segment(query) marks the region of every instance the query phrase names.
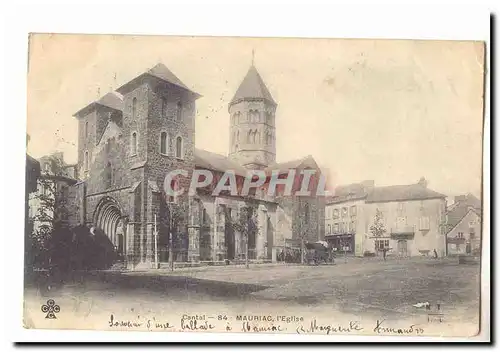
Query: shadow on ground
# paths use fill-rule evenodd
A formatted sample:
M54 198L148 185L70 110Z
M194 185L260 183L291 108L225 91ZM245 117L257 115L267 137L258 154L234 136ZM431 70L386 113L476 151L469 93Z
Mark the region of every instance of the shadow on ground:
M136 293L147 291L153 294L167 295L171 297L184 297L188 294L203 297L231 299L244 299L249 294L269 288L270 286L202 279L183 276L170 275L166 276L150 275L131 275L127 273L96 271L94 272L74 272L63 277L59 275L51 275L46 272L33 275L30 280L26 282L26 288L35 288L41 292L63 290L70 288L74 291L88 292L93 291L113 291L119 294L132 296Z

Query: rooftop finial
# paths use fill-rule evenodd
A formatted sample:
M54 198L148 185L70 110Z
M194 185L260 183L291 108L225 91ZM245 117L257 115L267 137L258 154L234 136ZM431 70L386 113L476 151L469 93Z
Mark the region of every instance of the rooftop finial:
M251 65L254 66L254 61L255 53L255 49L252 49L252 60Z

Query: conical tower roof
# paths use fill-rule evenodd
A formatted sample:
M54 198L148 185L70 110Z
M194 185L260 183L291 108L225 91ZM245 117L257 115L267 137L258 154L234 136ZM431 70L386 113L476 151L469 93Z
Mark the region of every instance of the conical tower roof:
M230 105L241 100L248 99L264 99L270 102L275 105L277 104L272 97L263 80L253 64L249 69L245 77L240 85L231 101Z

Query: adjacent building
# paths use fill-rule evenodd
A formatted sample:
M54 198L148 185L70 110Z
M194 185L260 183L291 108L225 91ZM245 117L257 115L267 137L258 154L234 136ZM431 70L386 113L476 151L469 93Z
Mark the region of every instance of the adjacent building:
M448 255L461 255L465 254L472 255L478 255L481 251L481 233L482 223L481 219L482 209L480 200L471 194L456 196L454 202L448 209L446 214L446 218L447 228L446 226L447 252Z
M375 187L374 181L366 181L361 183L338 187L335 191L335 195L327 201L326 210L326 233L325 238L335 248L352 253L357 256L372 255L388 248L388 255L394 255L404 257L434 254L434 249L439 256L444 256L446 252L446 238L443 228L445 223L446 205L446 196L427 187L427 181L422 177L417 184ZM381 232L374 231L374 227L381 229Z
M65 163L63 153L58 152L50 155L39 158L38 163L40 172L34 185L33 191L29 196L28 218L32 224L32 231L51 231L55 223L69 227L74 219L74 215L69 210L72 205L68 204L72 201L71 193L73 190L72 186L77 183L76 165L70 165Z

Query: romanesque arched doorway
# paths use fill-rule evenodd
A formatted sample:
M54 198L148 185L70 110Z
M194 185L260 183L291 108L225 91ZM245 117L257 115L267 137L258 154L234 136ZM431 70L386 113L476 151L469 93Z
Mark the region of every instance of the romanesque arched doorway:
M112 197L104 197L99 203L95 210L93 222L95 226L105 234L113 245L119 257L122 257L125 253L125 227L124 218L117 202Z

